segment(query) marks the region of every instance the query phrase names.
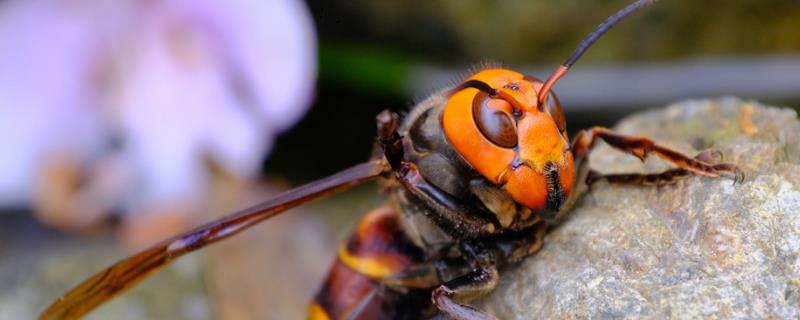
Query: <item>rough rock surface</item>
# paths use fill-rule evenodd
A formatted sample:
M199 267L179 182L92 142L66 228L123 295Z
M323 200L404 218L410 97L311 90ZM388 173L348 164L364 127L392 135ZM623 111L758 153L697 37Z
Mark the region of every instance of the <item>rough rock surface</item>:
M756 102L725 98L682 102L660 110L640 113L624 120L616 127L618 131L643 135L688 154L711 148L724 152L725 162L737 163L746 173L745 183L733 186L731 178L716 179L693 177L669 186L656 187L596 185L570 214L568 221L548 235L543 250L516 268L505 272L497 291L476 304L503 319L668 318L783 318L800 318L800 124L794 111L763 106ZM602 172L660 171L668 167L662 160L651 159L643 166L638 159L618 153L603 144L591 154L592 168ZM752 110L751 121L757 132L748 125L747 108Z

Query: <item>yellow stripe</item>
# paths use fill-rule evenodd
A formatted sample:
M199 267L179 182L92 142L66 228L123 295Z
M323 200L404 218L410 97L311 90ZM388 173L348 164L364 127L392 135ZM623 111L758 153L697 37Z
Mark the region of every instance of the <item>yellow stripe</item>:
M350 254L347 250L346 245L341 245L339 251L339 258L348 267L360 273L369 277L378 279L383 278L395 272L395 268L385 262L380 261L378 258L360 257Z
M330 320L330 318L327 313L320 305L316 303L312 303L309 309L309 311L307 319L310 320Z

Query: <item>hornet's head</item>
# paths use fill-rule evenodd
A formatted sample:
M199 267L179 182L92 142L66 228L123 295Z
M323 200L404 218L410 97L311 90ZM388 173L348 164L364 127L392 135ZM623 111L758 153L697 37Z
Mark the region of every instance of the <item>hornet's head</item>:
M542 217L550 219L573 189L574 161L565 128L565 118L559 102L551 90L554 84L565 75L587 50L605 33L632 13L658 0L638 0L608 18L586 37L581 42L567 60L562 64L543 82L510 70L496 69L483 70L473 75L453 91L445 107L442 124L446 136L456 151L474 168L489 181L500 187L518 203L532 210Z
M540 102L538 97L543 85L542 81L513 71L502 69L487 69L474 74L452 92L443 112L442 124L446 137L457 153L488 181L500 187L518 203L545 217L552 217L573 188L573 157L570 148L563 111L555 94L551 92Z

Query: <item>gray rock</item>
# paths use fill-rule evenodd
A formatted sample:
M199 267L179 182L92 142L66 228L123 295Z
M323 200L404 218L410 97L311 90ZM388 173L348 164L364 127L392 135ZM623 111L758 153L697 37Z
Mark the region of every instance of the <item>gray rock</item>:
M800 124L794 110L765 107L756 102L725 98L681 102L664 109L640 113L623 120L616 129L622 132L643 135L688 154L711 148L722 151L726 162L734 162L746 171L746 181L734 186L730 178L717 179L694 177L661 187L595 185L571 213L568 221L548 235L543 250L517 267L504 273L498 289L477 305L504 319L557 318L561 319L610 318L710 318L714 319L747 318L800 318ZM601 145L591 154L592 168L602 172L659 171L669 167L661 160L651 159L645 163ZM759 132L746 134L740 118L744 108L752 108L752 122Z

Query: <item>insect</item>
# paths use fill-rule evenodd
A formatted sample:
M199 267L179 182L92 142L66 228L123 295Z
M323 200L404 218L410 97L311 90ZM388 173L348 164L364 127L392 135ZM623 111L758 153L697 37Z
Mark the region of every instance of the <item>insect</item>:
M623 135L601 127L580 131L570 143L562 107L552 88L596 40L624 18L656 0L639 0L608 18L583 40L571 56L544 81L509 70L490 68L479 71L454 88L445 89L420 103L400 123L396 114L386 111L377 116L378 146L373 159L325 178L289 191L273 199L163 241L146 250L124 259L91 277L58 299L41 315L40 319L66 319L80 317L183 255L230 236L295 206L379 177L388 197L388 204L367 214L342 246L325 282L309 308L310 319L410 319L448 317L459 319L493 319L489 315L468 305L469 301L492 291L498 282L501 272L535 253L541 248L546 229L566 213L588 185L601 179L616 183L647 184L666 184L691 175L714 177L734 175L734 183L743 179L742 171L732 164L720 162L718 154L710 151L691 157L657 144L645 137ZM602 175L588 170L587 154L599 139L614 148L642 159L655 154L676 167L660 173Z

